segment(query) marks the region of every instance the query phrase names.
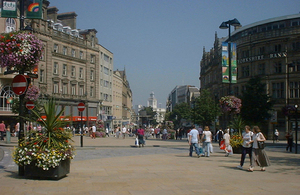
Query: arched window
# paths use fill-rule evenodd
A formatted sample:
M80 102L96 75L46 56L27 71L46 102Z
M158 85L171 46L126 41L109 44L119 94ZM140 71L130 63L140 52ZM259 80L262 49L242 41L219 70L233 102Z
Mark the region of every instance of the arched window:
M16 23L14 19L12 18L7 18L6 21L6 25L5 32L8 33L16 30Z
M12 90L11 86L7 85L8 86L4 86L1 90L0 93L0 110L5 111L7 111L11 110L11 107L13 99L17 97L13 91Z

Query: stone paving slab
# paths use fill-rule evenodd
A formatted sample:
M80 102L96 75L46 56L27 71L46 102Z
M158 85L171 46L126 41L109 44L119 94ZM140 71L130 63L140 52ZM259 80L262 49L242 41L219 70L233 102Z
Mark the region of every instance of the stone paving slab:
M253 172L247 172L245 166L245 170L240 170L235 167L239 164L240 154L235 154L229 157L224 157L224 152L219 150L214 142L214 153L209 157L188 157L188 147L186 141L175 141L147 140L145 148L134 148L130 146L134 143L134 138L119 139L113 138L99 138L95 140L85 137L84 140L84 147L80 147L80 139L74 143L78 151L79 155L92 152L93 158L76 158L72 161L70 175L57 181L26 179L17 175L17 166L10 168L5 168L0 174L0 194L87 194L148 195L174 195L181 194L186 195L193 194L273 194L299 194L300 186L300 172L299 167L300 163L299 154L287 153L283 146L277 145L273 147L271 146L266 148L267 153L271 161L271 165L265 172L261 172L258 168ZM103 150L112 153L116 153L120 156L112 156L101 157ZM250 164L247 157L245 165ZM11 149L8 145L4 151ZM160 148L164 153L159 153ZM161 147L152 147L155 145ZM151 153L152 150L157 153ZM127 153L122 156L122 153Z

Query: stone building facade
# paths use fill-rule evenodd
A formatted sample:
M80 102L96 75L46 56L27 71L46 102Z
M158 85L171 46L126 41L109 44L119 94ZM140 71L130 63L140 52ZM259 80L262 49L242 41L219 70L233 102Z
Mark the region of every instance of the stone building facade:
M294 106L300 104L300 52L300 14L291 15L273 18L257 22L240 28L234 31L231 35L231 41L237 44L237 58L238 76L236 84L232 84L234 95L239 96L245 88L245 85L249 79L257 76L261 77L262 82L266 84L266 93L270 95L276 102L274 106L273 118L269 121L269 125L266 127L269 131L269 138L273 138L273 132L275 128L279 130L281 138L284 138L285 132L289 129L295 129L295 121L294 117L288 117L283 114L282 108L288 105ZM214 46L209 52L203 52L203 56L200 65L201 70L200 75L201 89L210 89L213 94L217 94L218 98L227 95L228 84L222 84L221 45L222 41L227 41L227 38L220 39L216 36Z
M90 126L100 119L105 120L105 126L111 128L113 123L113 99L112 95L113 81L113 53L98 43L97 34L97 30L93 29L87 29L79 30L76 26L76 20L77 14L74 12L62 13L58 13L58 8L54 7L49 7L49 1L44 1L43 10L43 19L25 19L25 26L30 27L32 33L38 37L44 44L44 53L37 70L38 78L32 79L31 83L39 87L41 94L41 98L46 99L50 97L56 98L60 107L65 109L64 115L70 115L73 126L78 127L80 120L80 114L77 107L79 102L85 102L86 108L83 113L83 120L85 125ZM0 97L0 111L1 119L7 121L7 123L13 123L12 114L10 106L7 102L7 98L15 96L10 87L13 77L17 74L4 75L5 70L3 67L0 71L0 88L1 92ZM0 32L4 33L12 31L19 30L20 23L19 20L12 18L0 18Z

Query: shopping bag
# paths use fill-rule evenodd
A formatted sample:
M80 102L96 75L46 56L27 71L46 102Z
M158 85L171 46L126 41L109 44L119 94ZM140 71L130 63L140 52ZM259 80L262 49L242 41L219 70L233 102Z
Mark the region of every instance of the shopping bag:
M223 139L220 143L220 148L221 150L225 150L226 146L225 145L225 141Z
M135 145L138 146L139 146L139 142L137 137L135 140Z
M213 145L211 144L209 145L210 149L210 153L213 153Z
M233 150L231 145L230 144L227 148L227 150L229 153L229 155L232 155L233 154Z

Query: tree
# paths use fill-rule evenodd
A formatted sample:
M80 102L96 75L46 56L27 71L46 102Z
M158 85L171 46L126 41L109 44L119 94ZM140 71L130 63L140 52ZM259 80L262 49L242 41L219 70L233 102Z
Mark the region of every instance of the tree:
M172 120L175 126L177 127L181 126L181 123L182 119L186 119L186 120L190 119L191 115L191 109L189 105L185 102L183 102L175 105L173 110L170 114L169 116L169 120Z
M271 116L269 112L272 108L274 103L266 92L265 84L262 83L260 77L254 77L256 78L252 78L247 82L246 86L246 90L243 91L241 99L242 99L242 104L241 113L240 113L243 119L250 125L263 125L267 119Z
M216 104L215 100L211 94L208 90L202 90L200 95L201 96L197 98L195 102L195 120L196 124L199 124L204 126L207 125L211 125L214 120L215 120L216 116L220 113L220 109L218 105Z

